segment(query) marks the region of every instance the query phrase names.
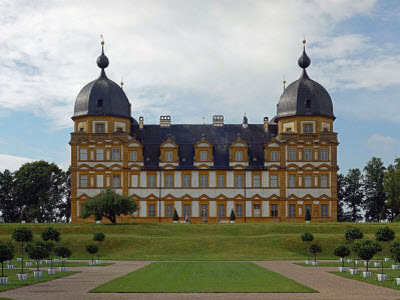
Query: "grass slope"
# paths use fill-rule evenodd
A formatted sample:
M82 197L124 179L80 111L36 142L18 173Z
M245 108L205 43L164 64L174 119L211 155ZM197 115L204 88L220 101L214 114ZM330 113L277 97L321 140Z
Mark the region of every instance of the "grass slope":
M108 292L145 293L149 292L172 293L204 293L249 292L261 293L270 292L314 292L316 291L283 276L249 262L158 262L116 279L102 285L90 291L93 292Z
M9 277L9 280L7 285L0 285L0 292L1 292L21 287L26 286L27 286L39 283L49 281L67 276L75 274L80 272L75 271L63 272L57 272L56 275L49 275L48 276L47 271L43 270L43 277L41 278L34 278L34 275L32 270L28 270L25 272L25 268L23 273L29 273L28 274L28 279L25 281L18 281L17 276L17 272L18 274L19 270L5 270L4 275Z
M353 226L360 228L366 238L372 238L376 231L383 224L323 223L273 223L221 224L185 224L159 223L110 225L106 224L50 224L63 234L61 243L69 246L72 250L73 255L71 259L90 259L90 255L85 252L85 245L91 243L94 232L105 232L106 240L101 246L100 251L103 259L164 260L259 260L282 259L305 259L304 245L300 242L300 235L305 232L312 232L315 237L315 241L321 244L324 253L318 254L319 259L338 259L332 255L334 247L344 242L343 234L348 227ZM0 224L0 241L9 241L13 230L22 224ZM33 230L36 239L40 239L40 234L49 224L23 224ZM400 222L388 225L400 236Z

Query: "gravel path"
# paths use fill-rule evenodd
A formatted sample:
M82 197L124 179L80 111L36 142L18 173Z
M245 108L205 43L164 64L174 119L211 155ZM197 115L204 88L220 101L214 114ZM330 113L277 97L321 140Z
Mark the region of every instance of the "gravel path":
M77 274L51 281L20 288L0 293L0 297L6 297L14 299L55 299L59 300L70 299L144 299L148 300L159 299L167 300L194 299L207 299L230 300L249 299L253 300L264 299L317 299L324 300L353 299L372 299L376 300L393 299L400 299L400 291L394 290L336 276L327 272L337 269L333 267L304 267L295 265L290 261L255 261L254 263L283 275L320 292L318 293L193 293L189 294L177 293L136 293L132 294L102 293L95 294L87 292L99 285L143 267L151 263L151 261L103 261L116 263L106 267L75 267L70 269L83 271Z

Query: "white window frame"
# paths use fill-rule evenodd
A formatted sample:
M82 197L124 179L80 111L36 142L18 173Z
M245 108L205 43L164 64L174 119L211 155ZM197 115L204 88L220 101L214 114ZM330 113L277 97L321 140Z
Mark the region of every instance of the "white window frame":
M276 204L271 204L271 217L277 217L278 215L278 205ZM276 208L276 210L274 209L272 208Z
M253 204L253 217L261 217L261 205L259 204ZM256 206L258 206L257 210L256 207Z
M148 177L148 187L156 187L156 175L154 174L149 174Z
M320 153L321 157L321 161L328 161L328 149L324 148L323 148L319 151L321 151Z
M322 174L321 177L321 187L328 187L328 175L326 174Z
M312 158L313 150L311 149L304 149L304 160L307 161L311 161L314 159Z
M88 175L80 175L80 187L88 187Z
M261 187L261 175L259 174L253 174L253 187Z
M208 176L205 174L201 174L200 177L200 187L208 187Z
M297 152L295 148L289 148L289 161L294 161L298 160L296 158Z
M309 134L313 133L313 128L312 124L304 124L304 132L305 134Z
M182 180L183 182L183 187L191 187L191 175L189 174L183 174Z
M81 148L80 151L80 160L83 161L87 161L88 159L88 149L86 148Z
M278 187L278 175L272 174L274 175L269 175L271 176L270 179L271 183L271 187Z
M173 151L166 151L165 154L165 161L170 162L174 161L173 160Z
M104 124L96 124L96 133L101 134L105 133L104 132ZM101 130L98 129L102 128L101 129Z
M173 205L171 204L166 204L166 217L171 217L172 219L173 215Z
M120 186L120 175L113 174L112 183L112 187L115 188L119 188Z
M156 205L154 204L149 204L148 207L149 212L148 215L150 217L156 217Z
M321 204L321 217L328 217L328 205L326 204Z
M138 151L131 151L130 154L130 161L137 161L138 153Z
M235 161L243 161L243 151L236 151L235 154Z
M173 187L173 175L171 174L166 174L165 177L165 187Z
M112 161L119 161L121 160L120 149L116 148L113 148L112 151Z
M296 217L296 204L289 204L289 217Z
M225 217L226 215L226 213L225 204L218 204L218 217Z
M242 188L243 186L243 175L241 174L236 174L235 177L235 187Z
M98 149L96 149L96 160L99 161L103 161L104 159L104 149L100 148Z
M236 204L236 217L243 217L243 204Z
M271 161L278 161L278 152L276 151L272 151L270 152L271 156Z
M217 183L218 187L226 187L225 178L225 174L218 174L217 180L219 181Z
M289 174L289 182L288 186L291 187L296 187L296 175L292 174Z
M208 161L208 156L207 158L208 154L208 151L200 151L200 161Z
M304 186L305 187L312 187L312 175L307 175L309 174L305 175Z

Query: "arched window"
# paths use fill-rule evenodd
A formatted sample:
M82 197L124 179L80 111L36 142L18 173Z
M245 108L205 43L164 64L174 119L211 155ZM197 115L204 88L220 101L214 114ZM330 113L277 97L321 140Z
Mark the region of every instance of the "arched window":
M102 107L103 105L103 99L98 99L97 102L97 107Z

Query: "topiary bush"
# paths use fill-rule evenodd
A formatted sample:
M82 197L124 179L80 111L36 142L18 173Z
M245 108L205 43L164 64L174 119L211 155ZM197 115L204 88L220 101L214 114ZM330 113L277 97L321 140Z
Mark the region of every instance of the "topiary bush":
M23 256L24 248L24 243L28 243L32 241L33 237L33 233L32 232L29 228L25 227L20 227L15 229L12 235L12 239L15 241L20 243L21 255L22 261L22 265L21 274L25 273L24 272Z
M12 259L14 255L13 254L12 250L5 244L4 243L0 243L0 262L2 266L2 277L4 277L4 270L3 266L4 262Z
M233 208L231 211L230 218L229 216L230 221L235 221L236 219L236 217Z
M317 253L321 253L322 251L322 249L320 245L318 244L312 244L309 249L309 251L315 255L315 261L314 259L315 263L317 258Z
M311 221L311 214L309 209L306 209L305 217L305 221Z
M37 269L38 272L39 270L39 260L41 260L46 259L49 255L49 251L45 248L38 246L32 246L29 251L28 254L30 258L36 261Z
M314 240L314 235L313 237L312 233L305 233L301 235L301 238L300 236L302 242L305 243L305 247L307 255L307 261L309 257L309 247L310 243Z
M95 233L93 237L93 241L99 242L98 243L99 249L100 249L101 243L104 242L105 238L106 237L104 233L100 232L96 233ZM98 259L100 259L100 251L98 253Z
M178 213L177 213L176 209L174 209L174 213L172 219L174 221L178 221L179 219Z
M97 253L98 251L98 246L94 244L90 244L86 246L86 251L91 255L91 259L93 263L93 255Z
M344 267L344 258L350 255L351 252L349 248L345 245L340 245L333 249L333 251L334 255L339 257L343 259L342 262L342 267Z
M70 257L72 254L71 250L67 247L65 246L61 246L56 248L55 249L55 254L58 256L62 258L62 267L64 267L64 259Z

